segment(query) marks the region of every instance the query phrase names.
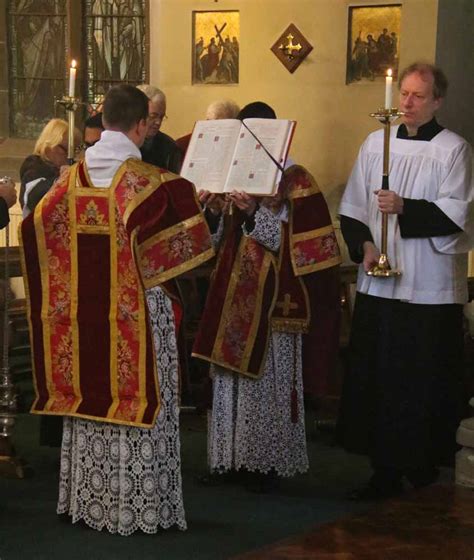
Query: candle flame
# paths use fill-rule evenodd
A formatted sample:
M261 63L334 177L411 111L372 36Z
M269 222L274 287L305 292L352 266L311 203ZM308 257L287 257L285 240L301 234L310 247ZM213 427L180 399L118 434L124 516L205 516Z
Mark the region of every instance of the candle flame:
M388 69L387 71L387 75L388 77L392 77L392 69Z
M77 64L76 60L73 59L71 63L71 68L76 68Z

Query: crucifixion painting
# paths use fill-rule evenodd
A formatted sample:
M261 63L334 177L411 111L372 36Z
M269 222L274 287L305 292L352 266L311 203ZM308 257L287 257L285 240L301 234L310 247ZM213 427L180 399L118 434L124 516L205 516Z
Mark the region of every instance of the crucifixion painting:
M237 84L239 80L239 52L240 28L239 11L213 11L209 12L193 12L193 63L192 84Z

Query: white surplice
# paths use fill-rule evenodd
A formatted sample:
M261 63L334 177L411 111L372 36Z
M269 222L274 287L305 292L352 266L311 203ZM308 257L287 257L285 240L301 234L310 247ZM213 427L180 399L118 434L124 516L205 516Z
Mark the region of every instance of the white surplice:
M471 147L463 138L448 130L443 130L429 141L419 140L413 141L397 138L398 127L392 127L390 142L390 163L389 174L390 188L402 197L414 199L423 199L435 204L463 231L455 234L429 238L401 238L397 215L388 215L388 242L387 253L392 267L402 269L402 276L387 278L368 277L360 265L357 286L357 290L364 294L422 304L436 304L465 303L467 299L467 253L474 245L474 214ZM339 210L340 214L358 220L369 227L376 246L381 247L381 218L374 190L380 188L383 163L383 131L379 130L369 135L361 148L344 193Z

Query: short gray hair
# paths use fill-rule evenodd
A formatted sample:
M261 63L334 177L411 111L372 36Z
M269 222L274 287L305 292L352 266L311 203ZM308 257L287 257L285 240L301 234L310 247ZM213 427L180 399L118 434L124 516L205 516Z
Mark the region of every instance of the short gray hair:
M141 84L136 87L143 92L147 96L149 100L153 102L157 101L161 101L166 102L166 97L163 91L155 86L148 84Z
M425 81L425 76L431 75L433 78L433 95L434 99L438 99L446 97L448 86L448 81L443 71L438 67L432 64L420 61L417 61L405 68L401 73L398 81L399 89L403 81L406 77L414 73L418 73Z
M206 117L208 120L221 119L235 119L237 116L240 110L239 106L232 100L219 100L214 102L209 105L206 111Z

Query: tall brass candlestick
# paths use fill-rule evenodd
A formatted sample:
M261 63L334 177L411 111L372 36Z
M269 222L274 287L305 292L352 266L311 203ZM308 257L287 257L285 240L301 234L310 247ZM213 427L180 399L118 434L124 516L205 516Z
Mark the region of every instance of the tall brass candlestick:
M369 114L384 125L383 165L382 185L381 190L389 190L389 173L391 123L397 119L403 114L396 109L379 109L379 112ZM401 275L401 271L397 269L392 269L389 262L387 253L388 217L387 213L382 213L381 250L381 252L378 263L367 272L367 275L377 277L391 277Z

